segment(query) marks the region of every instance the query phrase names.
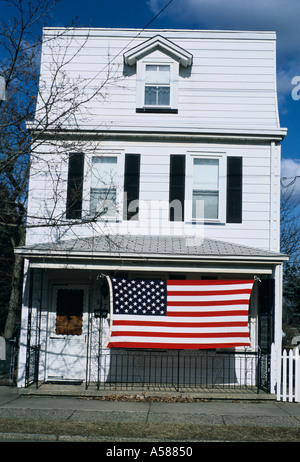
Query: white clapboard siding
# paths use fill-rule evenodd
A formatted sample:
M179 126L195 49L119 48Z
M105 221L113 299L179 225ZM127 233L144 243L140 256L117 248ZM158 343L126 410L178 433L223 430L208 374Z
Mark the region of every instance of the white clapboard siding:
M108 75L110 81L101 90L105 98L91 98L83 112L78 111L77 121L82 128L100 125L104 123L109 124L115 128L127 126L129 130L133 126L140 130L146 127L156 130L158 121L160 127L170 127L191 126L205 128L264 129L279 128L276 96L275 35L271 33L192 31L167 31L151 30L141 33L136 30L100 29L75 29L67 32L50 28L46 29L41 64L41 82L45 82L45 95L49 89L56 66L54 61L63 62L63 75L58 76L57 85L65 75L75 82L78 78L78 86L82 91L82 97L88 99L97 88L101 88ZM153 116L136 113L136 70L123 65L123 53L158 34L162 35L194 55L191 69L180 69L178 87L178 114ZM63 35L57 39L53 39L57 33ZM126 118L131 122L123 125ZM39 100L38 107L42 107Z
M268 249L270 245L270 221L271 213L270 200L271 181L270 174L270 147L264 146L229 144L187 144L165 143L141 141L137 143L131 142L117 142L101 141L95 153L108 152L113 152L137 153L141 154L140 195L141 206L141 217L139 223L129 222L109 223L109 228L114 232L134 232L138 231L144 233L167 232L170 224L166 213L160 222L157 217L157 212L169 202L169 164L170 154L185 154L188 160L189 152L210 153L222 152L229 156L243 156L243 224L228 224L224 225L212 224L202 229L207 237ZM31 177L30 187L29 204L30 215L44 217L49 216L54 212L54 216L63 216L66 204L67 164L66 160L49 145L54 155L42 154L31 171L36 173ZM41 242L53 237L53 231L49 230L48 235L45 229L38 230L34 229L28 232L28 241ZM191 232L197 228L187 221L177 227L184 233ZM85 235L92 231L85 227L76 229L76 236ZM74 238L74 230L66 231L64 238ZM88 205L89 191L85 189L84 196ZM86 175L87 181L89 173L87 168ZM150 211L155 218L151 220ZM48 152L45 145L43 151ZM63 228L59 231L63 234ZM103 230L107 227L105 223Z

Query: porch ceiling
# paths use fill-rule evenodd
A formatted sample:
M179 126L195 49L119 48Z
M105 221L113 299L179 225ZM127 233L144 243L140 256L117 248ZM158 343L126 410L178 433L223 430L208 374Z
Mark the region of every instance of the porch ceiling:
M109 265L113 263L119 267L122 261L122 266L129 260L132 268L132 264L148 266L153 271L153 265L180 264L181 268L193 266L198 267L202 264L214 263L221 264L255 264L259 266L280 264L289 259L286 255L261 249L205 238L191 236L121 235L97 235L99 236L60 241L55 243L45 243L17 248L15 252L32 261L47 263L62 262L66 265L76 261L80 266L92 261L101 264L105 262Z

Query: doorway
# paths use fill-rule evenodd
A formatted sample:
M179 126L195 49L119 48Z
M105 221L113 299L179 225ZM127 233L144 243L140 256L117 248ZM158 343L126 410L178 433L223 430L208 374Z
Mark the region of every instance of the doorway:
M48 318L47 359L47 381L81 381L85 379L86 369L87 348L88 296L88 292L87 287L83 286L57 286L53 287L52 296L52 310L49 311Z

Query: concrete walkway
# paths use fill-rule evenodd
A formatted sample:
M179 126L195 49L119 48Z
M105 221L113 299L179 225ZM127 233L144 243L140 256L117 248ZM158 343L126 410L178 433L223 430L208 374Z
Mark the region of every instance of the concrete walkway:
M118 400L113 398L111 393L105 397L86 396L78 394L77 396L68 391L64 393L62 388L52 388L52 394L46 390L39 394L38 390L30 389L23 390L13 387L1 386L0 391L0 422L32 422L57 422L72 424L86 423L92 425L100 422L104 424L121 424L160 425L171 424L213 428L248 428L293 431L293 441L300 440L300 405L296 403L278 402L273 399L252 400L220 399L196 401L192 399L188 402L167 402L167 395L163 396L164 402L158 402L158 395L149 395L137 394L139 401L124 400L126 396L118 395ZM9 432L0 427L0 439L16 438L16 428L12 425L13 431ZM18 438L37 439L37 432L28 434L20 427ZM61 441L69 435L48 435L51 441ZM41 438L46 439L45 432Z

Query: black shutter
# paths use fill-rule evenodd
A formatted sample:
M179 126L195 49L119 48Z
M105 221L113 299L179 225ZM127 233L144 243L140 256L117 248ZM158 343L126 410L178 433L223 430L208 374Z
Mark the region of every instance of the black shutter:
M66 216L67 219L77 219L81 218L82 210L83 183L84 156L83 153L70 153L69 156L68 179L67 193Z
M185 155L170 155L170 172L169 195L170 217L170 221L184 221L184 210L185 188Z
M125 198L124 203L124 220L138 220L139 207L138 206L139 197L140 181L140 154L125 154L125 164L124 187Z
M242 157L228 157L227 160L227 223L242 223Z

